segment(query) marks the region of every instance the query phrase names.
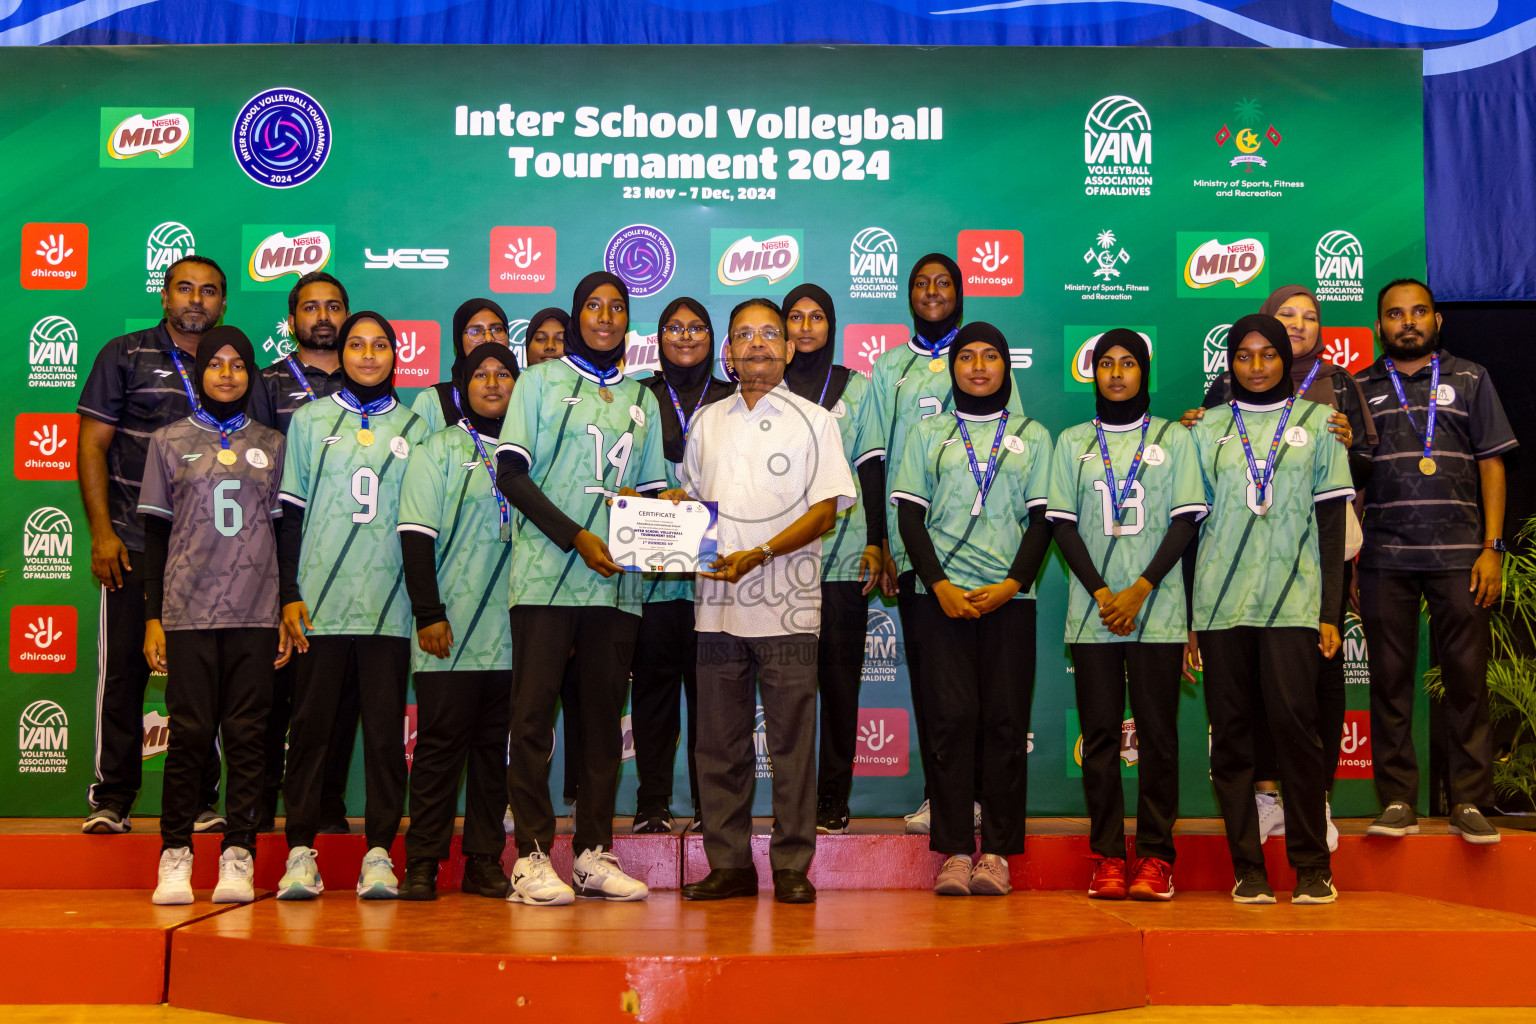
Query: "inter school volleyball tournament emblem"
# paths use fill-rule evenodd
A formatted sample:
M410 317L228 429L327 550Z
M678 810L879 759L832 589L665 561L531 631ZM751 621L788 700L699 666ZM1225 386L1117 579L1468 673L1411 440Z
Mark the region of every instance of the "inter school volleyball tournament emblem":
M604 259L605 269L619 277L626 283L632 297L647 297L659 293L671 280L676 262L675 249L666 234L650 225L636 224L622 229L611 238L605 250Z
M241 168L253 180L268 187L286 189L301 185L315 176L323 167L331 151L332 137L328 117L318 102L304 92L289 88L276 88L257 93L243 106L235 120L232 137L234 153Z

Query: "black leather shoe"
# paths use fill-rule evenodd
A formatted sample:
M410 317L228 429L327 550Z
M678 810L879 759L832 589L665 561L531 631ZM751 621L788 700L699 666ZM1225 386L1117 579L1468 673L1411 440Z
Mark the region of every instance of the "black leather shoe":
M754 868L740 869L714 869L701 881L683 886L682 897L689 900L721 900L736 897L756 897L758 893L758 878Z
M432 901L437 899L436 884L439 865L437 860L432 858L416 858L407 860L405 876L398 890L398 898L402 900L415 901Z
M635 814L631 831L635 834L668 834L672 832L675 822L670 810L664 808Z
M508 893L510 882L501 865L499 857L483 854L467 854L461 888L462 892L489 898L504 899Z
M778 869L773 872L775 898L778 902L795 904L804 903L812 903L816 901L816 890L805 872L792 869Z

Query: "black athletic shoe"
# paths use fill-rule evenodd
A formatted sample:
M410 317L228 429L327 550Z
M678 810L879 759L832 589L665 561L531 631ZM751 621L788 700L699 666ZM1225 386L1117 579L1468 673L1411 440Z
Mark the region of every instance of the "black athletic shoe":
M318 830L319 834L338 834L343 835L352 833L349 819L343 817L326 823Z
M703 830L702 811L696 807L691 820L685 829L685 833L693 833L702 834Z
M466 858L461 891L467 894L476 895L488 898L505 899L509 890L510 882L502 867L499 857L483 854L467 854Z
M1404 801L1392 801L1368 827L1366 835L1398 838L1403 836L1419 834L1420 830L1414 809Z
M817 813L817 833L822 834L846 834L849 830L850 814L846 802L838 801L828 798L824 798L819 801Z
M1459 804L1454 807L1450 817L1448 830L1451 835L1460 835L1462 839L1470 843L1480 845L1501 843L1499 831L1488 823L1478 807L1474 804Z
M1327 869L1314 868L1298 870L1298 883L1293 892L1292 903L1300 905L1310 905L1331 904L1336 901L1338 893L1332 882L1331 872Z
M398 889L398 899L410 901L432 901L437 899L436 882L439 866L438 860L431 858L414 858L407 861L405 876Z
M668 834L672 832L674 827L674 819L669 809L659 809L645 812L636 812L631 829L634 834Z
M1242 904L1266 905L1276 903L1274 892L1267 880L1266 872L1262 866L1245 866L1238 871L1235 878L1235 884L1231 894L1233 901Z

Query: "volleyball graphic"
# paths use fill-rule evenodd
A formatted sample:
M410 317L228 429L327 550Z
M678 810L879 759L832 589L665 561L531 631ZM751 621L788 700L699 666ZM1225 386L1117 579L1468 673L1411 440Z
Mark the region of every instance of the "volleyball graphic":
M1085 131L1097 135L1109 132L1134 131L1150 131L1152 126L1149 114L1137 100L1122 95L1112 95L1097 101L1090 110L1085 121Z
M78 333L74 325L67 319L61 316L49 315L38 321L31 330L30 339L34 344L52 342L70 343L78 341Z
M1318 241L1316 248L1316 255L1320 257L1335 256L1363 256L1363 247L1358 239L1352 233L1342 230L1334 230L1327 233Z

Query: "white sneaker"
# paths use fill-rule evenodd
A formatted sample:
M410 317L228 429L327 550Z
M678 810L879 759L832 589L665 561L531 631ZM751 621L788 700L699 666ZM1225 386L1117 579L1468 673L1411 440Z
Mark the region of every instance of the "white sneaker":
M539 851L517 859L514 865L506 900L511 903L545 906L564 906L574 902L575 892L558 877L547 854Z
M1331 803L1325 802L1326 828L1326 837L1327 847L1330 853L1337 851L1339 841L1339 832L1331 817Z
M614 852L599 847L584 851L575 859L572 881L577 894L586 898L594 898L620 902L645 900L649 894L648 887L642 882L626 874L622 869Z
M233 847L222 851L219 863L219 881L212 895L212 902L217 904L230 903L249 903L255 899L253 884L254 860L250 852L242 848Z
M1258 812L1258 827L1261 844L1265 842L1271 835L1284 837L1285 833L1284 807L1277 792L1271 791L1256 791L1254 795Z
M514 833L515 827L513 812L509 804L504 812L503 823L504 833L510 835Z
M190 881L193 861L192 850L188 847L164 849L159 860L157 876L157 886L152 896L152 902L156 905L187 905L193 902L194 896Z
M299 846L291 849L286 860L285 873L279 883L276 898L280 900L311 900L324 891L324 885L316 864L317 853L312 847Z
M928 835L931 829L931 812L930 801L925 799L917 811L904 817L905 825L905 832L909 834Z
M979 801L973 803L973 827L975 834L980 834L982 827L982 810Z
M359 898L371 900L396 899L398 895L398 880L392 869L392 863L388 851L380 847L375 847L368 850L363 859L356 891Z

